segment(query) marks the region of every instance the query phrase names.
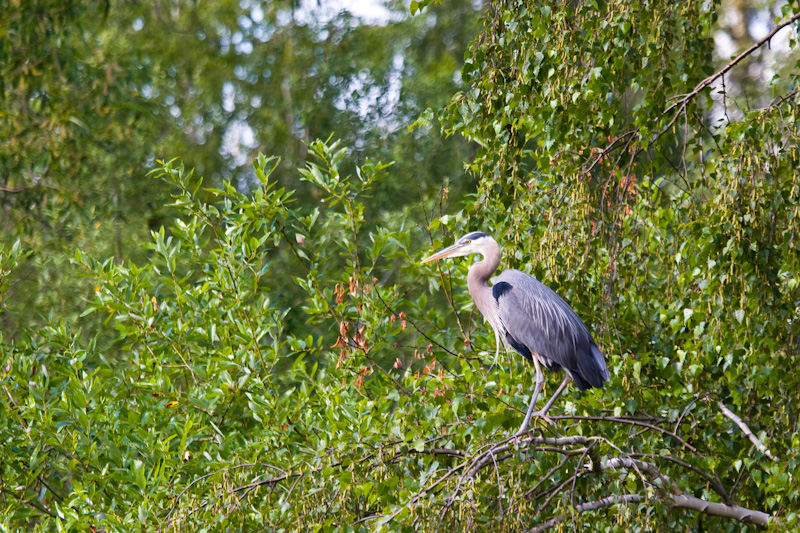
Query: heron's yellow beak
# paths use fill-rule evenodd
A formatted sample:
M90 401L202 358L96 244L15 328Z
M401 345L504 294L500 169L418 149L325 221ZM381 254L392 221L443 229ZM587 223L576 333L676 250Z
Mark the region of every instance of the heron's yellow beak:
M440 259L452 256L462 248L464 244L456 243L456 244L441 250L428 257L423 259L421 263L426 263Z

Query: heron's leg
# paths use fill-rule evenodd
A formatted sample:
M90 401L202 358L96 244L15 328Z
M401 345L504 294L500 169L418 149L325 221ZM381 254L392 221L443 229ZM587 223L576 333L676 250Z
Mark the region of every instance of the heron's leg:
M500 344L501 340L500 339L499 333L495 330L496 351L494 365L498 364L499 360Z
M560 385L546 405L541 410L536 413L535 412L536 416L540 416L544 417L547 412L551 407L555 401L560 395L568 384L572 379L571 375L567 372L565 372L566 376Z
M528 427L532 416L535 403L542 388L545 380L540 364L536 355L534 354L532 358L537 372L537 378L535 388L524 420L521 427L517 433L518 435L524 433Z

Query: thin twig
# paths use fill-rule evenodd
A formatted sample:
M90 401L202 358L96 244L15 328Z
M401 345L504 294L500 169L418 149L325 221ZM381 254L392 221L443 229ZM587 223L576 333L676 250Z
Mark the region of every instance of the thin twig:
M207 478L220 473L226 472L232 469L255 466L255 463L246 463L244 464L239 464L217 470L203 475L195 479L186 486L178 495L175 499L173 505L170 509L165 518L165 527L168 528L170 524L170 518L172 514L177 507L183 495L195 484ZM163 526L160 531L164 529Z
M495 458L494 454L491 454L492 459L496 473L497 479L498 492L499 492L498 503L500 514L501 519L504 514L502 503L503 495L501 480L499 470Z
M550 418L554 420L564 419L587 420L615 422L639 426L648 428L669 436L679 441L681 445L701 456L705 456L693 446L688 443L674 432L652 424L629 418L615 417L591 416L561 415L549 415Z
M430 337L419 328L411 319L407 317L406 322L411 324L414 329L427 340L449 354L455 356L459 355L449 349ZM395 316L400 316L382 297L376 283L372 285L376 295L386 308L390 312Z

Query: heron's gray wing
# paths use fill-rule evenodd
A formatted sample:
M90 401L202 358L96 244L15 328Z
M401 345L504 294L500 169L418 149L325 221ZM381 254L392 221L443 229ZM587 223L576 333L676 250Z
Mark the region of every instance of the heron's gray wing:
M558 295L548 287L526 273L516 270L506 270L494 279L493 295L497 301L500 316L509 345L526 357L536 354L540 361L550 368L560 366L571 374L579 389L583 390L592 387L602 387L603 382L610 378L603 355L597 347L587 328L571 307Z

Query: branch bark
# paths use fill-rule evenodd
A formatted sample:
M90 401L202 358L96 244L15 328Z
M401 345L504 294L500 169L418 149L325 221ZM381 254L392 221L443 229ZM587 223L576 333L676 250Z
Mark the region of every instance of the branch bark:
M619 496L613 496L579 505L574 509L579 513L595 510L600 508L618 504L637 503L643 499L641 495L637 494L627 494ZM540 533L558 524L567 518L568 514L561 514L529 530L528 533Z
M749 509L736 505L727 505L723 503L711 502L681 493L676 484L667 476L661 473L656 466L639 460L624 458L612 458L602 463L602 470L616 470L620 468L635 468L638 472L647 474L655 480L661 480L661 490L656 491L656 498L673 508L680 508L692 510L715 516L734 519L743 522L764 526L768 524L770 515L763 512Z
M770 518L769 513L748 509L740 506L708 501L689 495L681 493L676 484L667 476L661 473L656 466L636 459L616 457L604 460L601 465L601 471L615 471L623 468L636 470L640 475L645 474L654 481L660 481L658 489L655 493L655 498L673 509L687 509L714 516L732 519L745 523L767 526ZM579 513L595 510L617 504L637 503L646 500L643 496L636 494L626 494L619 496L611 496L576 506L575 511ZM540 533L557 525L568 517L569 513L563 513L530 529L527 533Z
M672 508L679 508L697 511L711 515L735 519L741 522L766 526L769 518L768 514L743 508L738 506L729 506L719 503L710 502L690 496L669 494L660 499ZM576 512L581 513L619 504L638 503L646 499L638 494L626 494L619 496L613 496L579 505L575 508ZM564 513L530 529L527 533L540 533L555 526L566 519L569 515Z
M736 505L726 505L722 503L710 502L691 496L684 494L670 494L661 499L671 507L687 509L715 516L734 519L744 523L750 523L767 527L770 515L760 511L752 510Z
M770 459L774 461L779 461L770 451L755 435L750 429L748 425L738 416L734 413L721 402L718 402L718 406L724 415L735 423L743 432L758 450Z

